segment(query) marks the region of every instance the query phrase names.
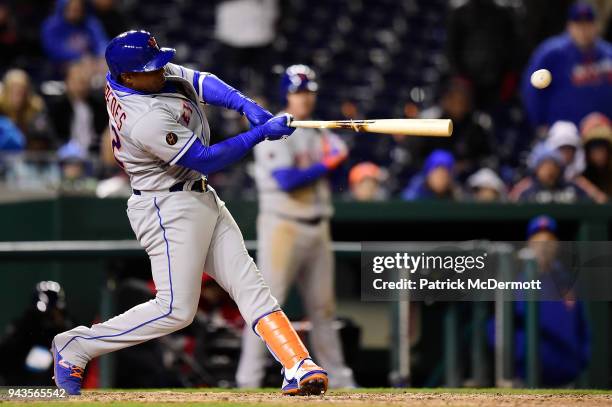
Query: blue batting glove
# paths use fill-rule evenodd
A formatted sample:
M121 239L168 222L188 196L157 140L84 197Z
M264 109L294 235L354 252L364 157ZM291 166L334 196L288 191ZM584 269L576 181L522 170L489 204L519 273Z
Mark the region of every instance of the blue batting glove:
M296 129L288 126L293 118L290 114L286 113L281 115L273 117L265 123L259 127L266 139L271 140L276 140L287 137L292 134Z
M260 126L264 124L274 116L271 113L259 105L251 99L246 98L246 99L242 108L243 113L246 117L250 123L252 127Z

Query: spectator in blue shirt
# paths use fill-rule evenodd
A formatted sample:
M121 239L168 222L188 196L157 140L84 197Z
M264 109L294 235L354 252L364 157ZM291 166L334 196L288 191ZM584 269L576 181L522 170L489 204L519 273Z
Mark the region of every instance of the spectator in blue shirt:
M446 150L439 149L433 151L427 158L421 172L413 177L401 195L404 200L442 199L451 200L457 200L459 197L459 190L455 184L453 177L453 169L455 164L455 160L452 154Z
M53 14L47 18L43 24L41 33L43 46L48 57L55 62L62 64L80 59L85 56L103 57L108 40L106 34L98 19L89 13L85 0L58 0Z
M25 147L25 139L23 135L19 129L14 125L10 119L4 116L0 116L0 152L15 152L23 150Z
M570 8L566 33L547 40L538 47L532 56L523 77L522 86L522 96L529 119L535 128L547 128L557 121L570 121L577 125L588 114L596 110L612 117L612 45L598 36L594 10L589 4L578 3ZM541 90L534 88L530 83L530 77L533 72L540 69L548 69L552 74L552 82L549 87Z

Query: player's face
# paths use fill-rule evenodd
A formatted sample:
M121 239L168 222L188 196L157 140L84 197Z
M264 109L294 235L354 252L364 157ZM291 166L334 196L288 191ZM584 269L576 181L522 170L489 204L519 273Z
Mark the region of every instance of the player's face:
M598 32L596 24L594 22L584 21L578 22L570 22L568 25L568 31L571 37L574 42L579 48L586 49L591 48L594 44L598 36Z
M548 231L540 231L529 237L529 246L534 252L537 261L540 267L540 271L546 271L549 267L549 266L557 256L558 250L558 240L555 235Z
M132 89L143 92L155 93L161 90L165 83L164 69L162 68L157 70L149 72L135 72L125 73L121 75L121 80L124 85Z
M316 102L316 93L309 91L299 91L301 92L291 93L287 95L288 104L287 107L287 112L291 113L296 119L304 119L310 117L314 109Z

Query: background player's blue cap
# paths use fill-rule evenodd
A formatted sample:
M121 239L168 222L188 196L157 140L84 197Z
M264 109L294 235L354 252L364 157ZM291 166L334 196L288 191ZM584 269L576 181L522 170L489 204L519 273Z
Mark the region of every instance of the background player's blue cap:
M105 56L111 75L116 80L121 73L132 72L147 72L154 71L163 67L174 58L176 50L172 48L159 48L155 39L149 32L141 30L139 31L133 30L121 34L114 38L109 44L106 49Z
M286 95L289 93L295 93L304 90L314 92L318 91L318 84L316 81L316 74L311 68L305 65L292 65L286 69L281 79L280 90L280 96L282 104L286 104Z
M596 19L594 8L588 3L579 2L572 5L569 9L568 16L568 20L573 21L587 21L592 22Z
M541 215L534 218L528 223L527 230L527 240L532 236L538 232L543 231L547 231L555 235L556 235L557 231L557 224L555 220L549 216L545 215Z

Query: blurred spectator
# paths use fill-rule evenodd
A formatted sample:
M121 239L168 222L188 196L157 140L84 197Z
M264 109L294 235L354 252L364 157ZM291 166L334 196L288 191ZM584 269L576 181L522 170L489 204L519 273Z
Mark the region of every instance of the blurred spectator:
M450 152L445 150L434 150L429 156L426 161L422 172L411 179L409 184L402 193L402 199L407 200L440 199L453 200L457 200L461 197L459 189L455 184L452 173L455 162L454 158Z
M8 117L19 129L25 136L28 150L33 151L41 151L53 149L53 140L47 115L44 102L41 97L34 93L28 74L24 71L19 69L11 69L5 75L2 82L2 87L0 91L0 113Z
M505 200L506 190L504 183L498 175L492 170L488 168L484 168L479 170L468 178L467 184L471 191L473 200L479 202L493 202Z
M583 120L581 127L582 140L584 145L586 160L586 167L583 173L584 178L587 180L609 199L612 195L612 125L607 117L599 113L592 113Z
M385 192L381 184L384 178L381 168L370 162L363 162L352 167L349 173L349 184L352 198L357 201L377 201L384 200L386 196Z
M70 142L58 149L58 157L61 170L61 182L60 189L65 192L94 192L96 188L96 180L91 177L91 166L86 152L77 142Z
M448 118L453 119L453 136L449 138L424 138L412 140L413 150L418 156L420 161L436 149L446 149L451 150L456 160L455 171L458 178L464 180L470 174L480 167L495 165L496 161L493 153L491 129L485 125L491 121L488 115L475 112L472 99L472 89L468 82L458 78L454 78L449 83L440 100L440 104L422 112L421 117L429 119Z
M519 182L512 190L510 196L511 200L522 202L547 203L574 203L581 200L587 200L589 199L585 191L573 182L564 180L563 173L564 169L563 162L563 158L559 152L542 145L537 145L530 158L530 170L532 174Z
M560 120L570 121L577 125L589 112L600 111L608 115L612 115L612 45L598 37L594 12L591 6L583 3L578 3L570 8L566 33L549 39L539 46L532 56L528 66L523 75L522 90L523 101L532 125L536 127L547 127ZM552 83L545 89L535 89L530 82L530 77L533 72L540 69L548 69L552 74Z
M130 184L128 176L118 165L114 155L111 140L110 130L107 128L103 133L100 145L100 152L99 156L102 169L98 177L101 178L96 187L96 196L100 198L117 197L128 197L132 194L132 190Z
M218 2L215 12L216 16L215 36L223 45L222 63L229 83L240 88L247 84L255 93L259 93L263 88L263 76L270 67L271 46L276 36L276 21L279 15L278 0L223 0Z
M0 72L4 72L8 68L14 65L14 61L20 52L19 38L15 20L11 9L7 3L0 3L0 54L2 57L0 60Z
M67 71L65 82L66 86L66 93L50 102L49 109L57 137L64 142L75 141L86 151L99 149L99 138L108 125L108 119L102 93L92 93L90 86L89 70L83 68L82 64L71 64Z
M42 43L47 55L52 61L62 64L78 60L85 56L103 57L108 40L101 24L97 18L91 15L85 0L58 0L53 14L46 19L41 29Z
M15 126L11 120L4 116L0 116L0 152L15 152L20 151L24 149L26 144L25 138L19 129Z
M59 283L52 281L42 281L36 284L29 306L20 317L8 326L0 342L0 384L9 385L50 386L53 373L53 358L49 350L49 345L55 335L73 326L71 322L67 317L65 307L65 294Z
M102 25L106 34L109 38L113 38L118 35L128 30L125 16L118 7L115 0L92 0L95 15Z
M357 101L350 99L346 99L341 102L340 108L341 120L354 120L363 119L362 114L359 108Z
M575 179L584 169L584 155L579 134L578 129L572 122L562 121L558 121L550 128L548 137L545 142L546 147L552 150L557 150L562 157L563 165L565 169L564 176L566 180L571 181Z
M462 76L470 80L474 84L475 92L475 104L480 108L486 108L500 100L507 100L514 92L517 82L516 78L517 48L518 40L515 28L513 12L508 8L500 6L492 0L470 0L463 5L450 12L448 28L448 57L452 74Z
M559 258L559 248L556 221L548 216L538 216L529 222L527 230L528 245L534 252L538 269L538 277L542 283L542 290L551 292L550 296L561 296L565 300L557 301L543 301L539 303L539 353L541 372L540 376L542 386L562 386L576 380L588 363L590 351L589 331L584 308L582 302L574 300L571 290L574 278ZM526 376L526 348L527 334L525 329L527 309L526 301L517 301L515 305L515 321L516 327L514 347L516 371L523 380Z

